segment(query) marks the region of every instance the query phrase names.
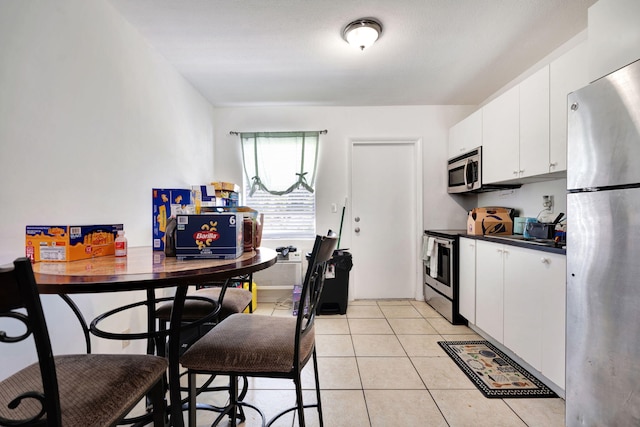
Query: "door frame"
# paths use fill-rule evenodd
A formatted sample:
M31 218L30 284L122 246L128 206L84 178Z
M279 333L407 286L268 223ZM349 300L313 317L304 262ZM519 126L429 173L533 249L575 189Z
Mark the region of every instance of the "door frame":
M413 146L415 163L414 164L417 182L415 188L416 209L415 210L415 234L414 247L415 281L414 298L419 301L424 299L422 284L422 261L421 257L422 247L423 223L423 147L422 149L423 142L421 137L401 137L397 138L389 137L382 138L378 137L367 138L361 137L348 138L348 197L349 229L350 241L353 241L352 215L353 175L353 164L354 148L358 145L393 144ZM355 295L355 280L351 280L349 287L349 296ZM349 300L353 300L352 296Z

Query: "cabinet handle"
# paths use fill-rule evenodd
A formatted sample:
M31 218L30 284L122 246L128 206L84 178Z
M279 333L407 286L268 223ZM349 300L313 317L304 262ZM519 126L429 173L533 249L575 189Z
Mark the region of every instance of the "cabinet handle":
M503 250L501 249L497 249L498 254L499 253L503 253Z
M518 170L514 170L513 173L514 174L516 175L520 172Z
M551 261L547 258L543 257L542 256L541 261L544 264L549 264L550 262Z
M520 172L518 173L523 174L524 173L524 169L522 169L518 171Z
M551 164L550 162L550 167L556 167L558 164L558 162L552 162Z

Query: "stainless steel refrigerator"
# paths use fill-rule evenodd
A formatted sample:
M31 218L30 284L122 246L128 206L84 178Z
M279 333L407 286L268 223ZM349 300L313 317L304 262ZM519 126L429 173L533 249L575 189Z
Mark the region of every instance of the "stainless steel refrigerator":
M569 95L568 99L567 252L566 426L640 426L640 60Z

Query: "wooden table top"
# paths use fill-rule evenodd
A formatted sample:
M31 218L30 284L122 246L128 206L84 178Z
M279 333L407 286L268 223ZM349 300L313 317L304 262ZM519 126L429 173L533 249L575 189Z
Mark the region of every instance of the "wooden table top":
M180 285L189 285L221 280L247 274L267 268L276 263L277 254L274 250L267 248L259 248L250 252L246 252L239 258L227 260L210 259L194 260L181 260L171 257L165 257L164 252L152 251L152 247L133 247L128 249L127 257L118 258L114 256L107 256L69 262L39 262L32 265L40 293L60 294L108 292L150 289Z

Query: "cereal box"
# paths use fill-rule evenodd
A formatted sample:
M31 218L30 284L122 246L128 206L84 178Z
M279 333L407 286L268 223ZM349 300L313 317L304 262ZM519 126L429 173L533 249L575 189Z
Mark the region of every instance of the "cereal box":
M181 259L211 258L216 259L235 259L243 254L243 214L236 212L225 212L223 213L212 213L197 215L177 215L176 242L176 258Z
M26 226L25 254L32 262L47 261L55 261L64 262L109 255L114 255L114 243L118 230L123 230L123 224L113 224L109 225L75 225L53 226L31 225Z
M165 245L165 238L167 219L178 214L194 213L194 207L191 198L191 189L153 189L152 192L152 246L154 251L164 251Z

